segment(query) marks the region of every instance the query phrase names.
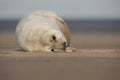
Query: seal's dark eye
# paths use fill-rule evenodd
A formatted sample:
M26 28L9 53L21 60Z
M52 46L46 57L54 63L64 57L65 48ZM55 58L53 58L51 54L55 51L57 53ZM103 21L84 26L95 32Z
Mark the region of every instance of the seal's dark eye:
M56 37L57 36L53 35L50 40L51 43L52 41L52 43L56 42Z
M53 35L52 38L55 42L56 40L56 36Z
M55 49L51 49L52 53L54 50Z

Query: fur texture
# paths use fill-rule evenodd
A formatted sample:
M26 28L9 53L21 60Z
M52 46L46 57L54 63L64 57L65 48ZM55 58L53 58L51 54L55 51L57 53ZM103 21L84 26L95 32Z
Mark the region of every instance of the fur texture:
M60 18L57 14L51 11L48 11L45 10L41 11L37 11L33 12L26 17L21 20L16 28L16 35L18 43L23 50L28 51L43 51L47 52L56 51L65 51L67 47L71 46L70 45L71 37L70 31L68 27L64 21L64 20Z

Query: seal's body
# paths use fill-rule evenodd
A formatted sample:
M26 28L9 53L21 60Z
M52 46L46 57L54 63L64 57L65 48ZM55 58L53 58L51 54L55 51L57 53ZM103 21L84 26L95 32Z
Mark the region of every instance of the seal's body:
M65 23L63 19L62 19L55 13L51 11L46 11L42 10L44 11L36 11L32 13L26 17L21 20L18 25L16 29L16 35L18 43L23 50L28 51L43 51L47 52L56 51L65 51L67 47L71 46L70 45L71 37L70 31L68 27Z

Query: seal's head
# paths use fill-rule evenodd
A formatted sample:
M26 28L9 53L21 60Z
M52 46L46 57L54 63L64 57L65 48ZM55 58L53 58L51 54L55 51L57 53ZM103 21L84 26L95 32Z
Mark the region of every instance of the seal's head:
M67 46L67 41L65 37L62 32L52 29L51 29L45 33L43 37L42 43L44 44L45 51L51 52L58 51L65 51Z

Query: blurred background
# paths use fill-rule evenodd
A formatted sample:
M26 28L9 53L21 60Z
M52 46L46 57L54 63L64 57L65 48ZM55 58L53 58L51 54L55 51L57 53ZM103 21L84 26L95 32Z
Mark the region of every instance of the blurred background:
M120 0L49 0L51 1L45 0L0 0L0 46L1 44L0 48L11 48L18 47L16 43L14 32L17 24L20 19L24 16L28 14L33 11L42 9L51 10L55 12L63 18L66 22L71 30L72 34L72 45L77 48L120 48Z
M62 17L65 19L71 19L88 20L119 20L120 18L120 1L118 0L53 0L49 1L47 0L32 0L26 1L28 0L22 0L16 1L18 0L14 0L8 1L10 0L0 0L0 19L4 19L3 20L7 19L11 20L12 19L18 19L22 17L22 16L31 12L32 11L39 9L45 9L52 10L56 12Z
M120 25L120 0L0 0L0 80L42 80L40 79L47 80L120 80ZM24 52L19 50L19 47L16 41L15 34L15 29L20 19L33 11L37 10L41 10L42 9L51 10L55 12L65 20L65 21L68 25L72 33L72 46L80 50L74 54L70 53L63 53L59 54L55 53L56 54L52 53L51 54L47 53L44 54L37 52L35 54L30 52ZM49 57L52 56L54 57ZM74 57L69 57L72 56Z

